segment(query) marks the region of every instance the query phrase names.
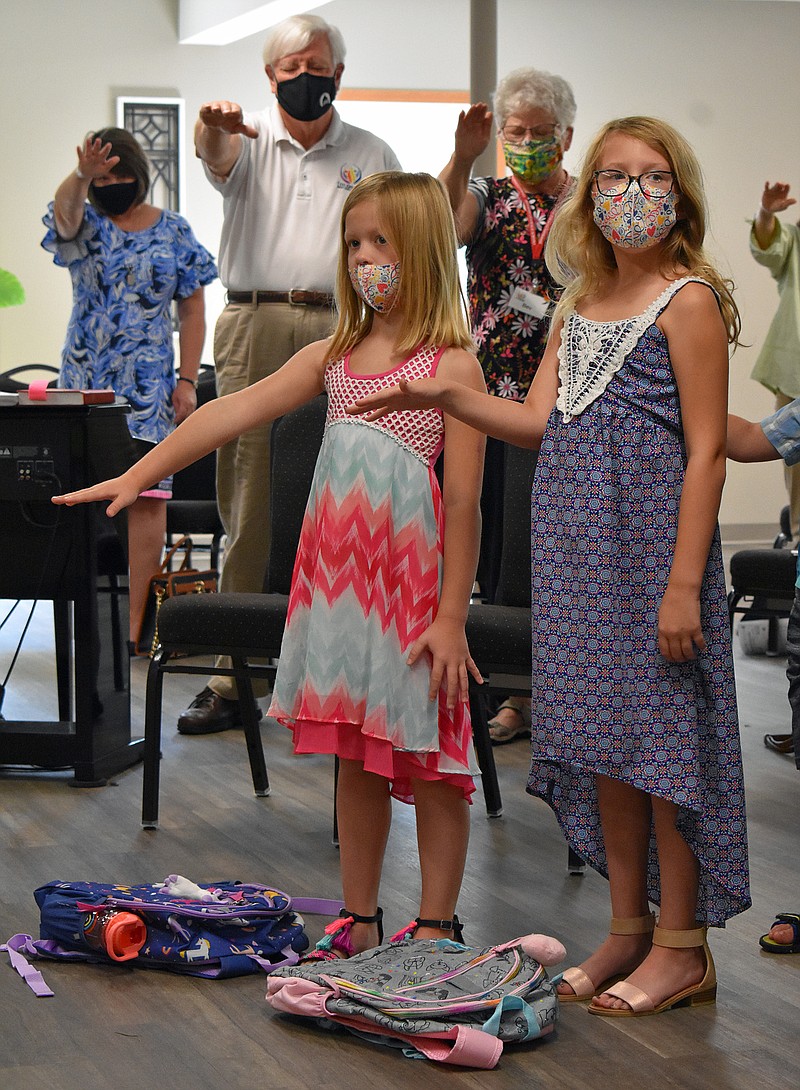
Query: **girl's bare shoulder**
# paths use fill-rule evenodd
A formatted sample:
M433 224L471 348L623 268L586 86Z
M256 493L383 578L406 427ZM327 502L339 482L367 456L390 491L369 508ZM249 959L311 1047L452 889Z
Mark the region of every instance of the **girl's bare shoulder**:
M446 349L441 358L438 371L440 377L459 382L479 390L485 390L485 383L482 369L475 355L462 348L451 347Z

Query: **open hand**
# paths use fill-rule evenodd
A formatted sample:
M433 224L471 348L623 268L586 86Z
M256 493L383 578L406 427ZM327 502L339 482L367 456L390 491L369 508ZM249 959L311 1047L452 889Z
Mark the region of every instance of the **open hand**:
M137 499L139 492L126 481L124 475L75 492L51 497L53 504L70 506L107 500L111 501L106 510L106 515L112 517L131 504Z
M765 212L774 215L797 203L794 198L789 197L790 184L777 182L772 184L766 181L761 200L761 206Z
M473 162L488 146L491 135L493 116L485 103L480 102L472 105L465 111L460 112L455 134L455 154L457 159Z
M201 122L208 127L222 130L230 134L242 134L252 139L258 138L258 130L244 123L242 107L238 104L224 99L203 104L200 109L199 116Z
M412 645L407 656L407 662L410 667L425 653L429 654L431 661L431 671L429 691L429 700L435 701L441 688L445 687L446 705L451 712L455 709L457 701L467 702L469 698L469 673L480 685L484 679L469 652L463 625L445 618L437 618L431 625Z
M78 169L84 178L91 179L108 174L120 161L119 156L110 154L112 150L112 146L110 142L104 144L97 138L87 138L83 146L75 147L78 158Z
M345 409L349 415L364 415L366 420L374 421L396 411L440 407L445 391L444 383L434 377L410 381L402 377L396 386L384 389L360 399Z

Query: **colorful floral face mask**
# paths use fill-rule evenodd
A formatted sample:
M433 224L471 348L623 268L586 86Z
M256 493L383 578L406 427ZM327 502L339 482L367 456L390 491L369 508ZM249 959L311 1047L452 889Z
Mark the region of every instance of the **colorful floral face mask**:
M516 177L530 184L537 184L553 174L561 164L563 157L563 151L559 134L545 139L528 141L522 144L512 144L504 141L502 145L507 166Z
M395 304L399 288L399 262L378 265L365 263L350 269L349 274L354 290L366 304L379 313L388 313Z
M593 195L594 207L594 220L606 239L613 245L623 248L644 249L654 245L668 234L677 221L675 193L670 193L656 199L645 197L636 181L632 180L626 193L618 195L607 195L597 192Z

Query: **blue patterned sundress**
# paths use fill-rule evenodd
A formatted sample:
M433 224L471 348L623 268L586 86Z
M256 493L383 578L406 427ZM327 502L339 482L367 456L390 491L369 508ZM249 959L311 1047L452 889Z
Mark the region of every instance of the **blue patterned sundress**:
M157 444L174 428L174 413L171 399L175 384L171 301L187 298L218 276L212 255L197 241L187 221L175 212L163 211L156 223L143 231L125 232L86 202L83 223L76 237L66 242L57 236L52 201L43 222L48 229L41 246L53 254L54 264L70 269L73 287L73 308L62 353L60 384L67 388L111 388L131 404L128 426L133 437Z
M639 317L618 322L593 322L573 312L566 316L559 353L559 399L547 425L535 474L532 499L532 633L533 637L532 758L527 790L550 803L571 846L596 870L607 877L606 856L596 797L595 774L606 775L678 806L678 828L701 865L697 920L717 927L750 906L743 779L725 582L718 528L711 545L701 591L701 621L708 648L690 663L671 663L660 655L657 644L657 615L671 568L686 459L678 391L665 336L654 322L676 292L694 277L675 281ZM661 903L655 837L651 830L648 872L649 899Z

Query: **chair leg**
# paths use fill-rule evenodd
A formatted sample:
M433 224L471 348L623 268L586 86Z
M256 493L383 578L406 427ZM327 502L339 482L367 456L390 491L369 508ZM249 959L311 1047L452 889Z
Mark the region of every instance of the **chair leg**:
M487 817L496 818L502 815L503 810L493 750L489 733L487 706L487 699L482 689L470 678L470 706L472 722L473 738L479 767L481 771Z
M232 665L236 672L236 681L239 698L239 705L246 742L255 796L266 797L271 794L259 724L255 712L255 701L250 677L245 660L238 657L232 657Z
M117 575L113 573L108 576L109 588L112 640L113 675L115 691L119 692L124 691L125 687L123 668L123 654L127 654L127 647L123 653L123 644L120 626L120 619L119 596L122 592Z
M339 772L339 759L338 755L334 755L334 778L333 801L333 818L332 841L333 846L339 848L337 799Z
M146 683L143 770L143 794L141 822L144 828L153 829L158 827L161 745L161 728L163 683L162 660L166 661L169 657L159 650L150 661Z
M585 871L586 864L582 857L575 852L573 848L569 845L568 850L568 864L567 869L569 874L574 875L582 875Z

